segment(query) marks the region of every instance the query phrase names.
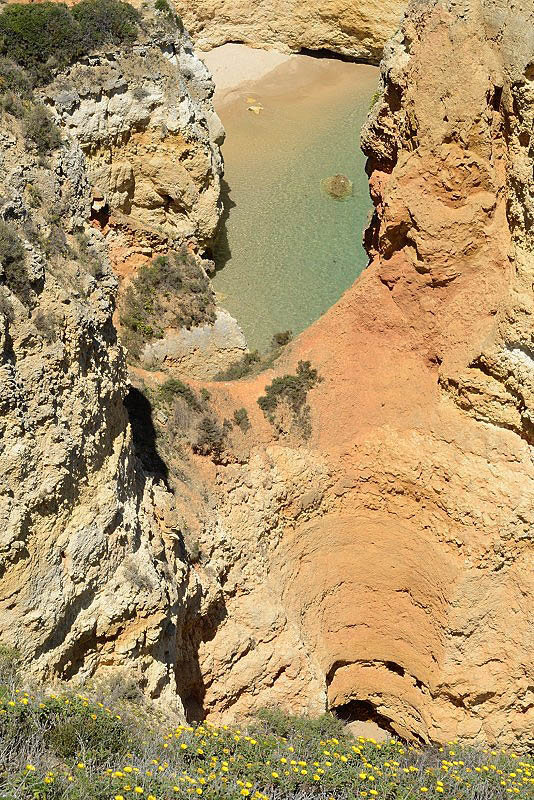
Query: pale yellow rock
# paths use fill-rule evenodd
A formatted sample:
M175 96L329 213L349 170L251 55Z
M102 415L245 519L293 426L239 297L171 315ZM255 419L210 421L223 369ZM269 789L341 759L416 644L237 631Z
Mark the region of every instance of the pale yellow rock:
M199 0L193 3L182 0L175 0L175 6L199 49L207 50L228 42L241 42L254 47L273 48L284 52L297 52L304 48L317 51L327 50L365 59L378 64L385 41L397 30L407 4L406 0L393 0L387 4L379 0L325 0L266 0L258 4L247 0Z

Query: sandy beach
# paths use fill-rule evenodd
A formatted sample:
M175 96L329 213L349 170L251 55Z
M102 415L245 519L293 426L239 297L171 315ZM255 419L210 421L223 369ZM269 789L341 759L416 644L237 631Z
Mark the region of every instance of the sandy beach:
M216 48L208 52L198 52L199 56L204 62L213 76L216 88L215 103L220 106L224 102L231 101L237 90L242 91L246 89L247 85L251 85L263 78L282 64L294 58L294 56L273 50L269 51L250 47L240 44L229 43Z
M241 44L225 44L206 53L199 53L213 76L216 88L214 102L217 112L237 101L246 102L251 106L263 106L258 96L262 94L280 97L313 92L318 100L323 91L329 92L335 87L338 92L343 84L353 82L357 73L357 80L376 82L377 70L372 66L344 62L336 59L319 59L304 55L289 54L252 48Z

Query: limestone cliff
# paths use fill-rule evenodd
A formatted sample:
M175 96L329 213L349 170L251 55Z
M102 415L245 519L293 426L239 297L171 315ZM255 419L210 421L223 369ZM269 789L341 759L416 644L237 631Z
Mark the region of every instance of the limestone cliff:
M44 129L42 100L58 135L32 142L14 99L2 103L0 241L2 266L0 274L0 639L20 650L29 670L39 676L81 680L121 665L154 697L167 693L169 703L179 711L174 669L187 600L198 592L187 568L174 500L162 481L146 475L136 458L124 400L129 390L125 358L112 319L118 287L108 254L116 255L119 238L128 239L129 252L144 256L174 240L190 240L200 248L211 240L218 216L219 147L220 129L208 99L213 89L203 66L194 56L186 33L149 36L128 52L109 48L58 76L29 102ZM140 397L130 391L126 402L131 416L150 420ZM107 218L120 213L116 226Z
M220 403L247 406L254 431L249 461L218 467L212 496L214 523L200 532L200 550L221 588L219 621L194 633L200 673L190 687L190 702L202 705L214 718L277 703L295 711L316 711L327 706L351 717L371 717L401 734L434 741L459 737L527 748L534 741L532 541L534 482L532 459L532 245L531 240L532 10L505 12L492 0L448 0L413 4L401 29L386 48L382 69L382 91L363 134L375 214L366 236L371 265L334 308L297 339L276 373L292 372L298 360L309 359L324 379L309 394L313 432L311 443L277 439L254 403L272 374L220 390Z
M132 102L131 76L139 73L140 50L130 55L101 53L75 68L42 94L62 125L62 143L44 160L32 149L25 151L18 121L7 117L1 143L2 338L0 452L3 572L0 579L1 639L20 648L36 674L81 679L121 667L153 695L173 698L189 715L231 718L276 703L292 712L332 709L351 718L373 718L394 732L428 741L457 737L528 748L534 743L533 584L532 572L532 10L505 9L498 0L415 2L382 60L382 91L363 134L375 214L366 235L370 266L336 305L289 347L274 371L241 381L192 388L137 369L136 381L146 380L153 404L133 390L126 402L136 440L134 444L123 402L127 390L124 358L112 323L114 284L107 247L120 274L114 239L141 229L143 236L153 227L150 255L168 237L191 236L193 252L209 235L212 213L205 212L194 175L210 193L209 124L195 106L195 80L181 103L196 108L193 124L207 135L183 149L183 130L165 121L172 117L167 67L155 45L144 44L161 77L140 76L143 90ZM255 402L275 374L293 373L300 360L311 360L322 380L308 392L312 436L305 438L283 418L274 427ZM157 144L156 127L165 127L162 146L175 149L181 168L168 177L154 164L143 168ZM224 422L246 407L251 428ZM177 207L175 181L191 189ZM94 117L83 116L84 96Z
M182 17L198 48L204 50L229 42L241 42L254 47L272 48L285 52L298 52L302 50L333 52L375 63L380 60L384 44L397 28L406 6L406 0L394 0L388 4L375 0L357 0L351 3L344 0L329 0L323 3L316 0L269 0L259 3L252 3L247 0L202 0L192 3L187 0L174 0L176 9Z

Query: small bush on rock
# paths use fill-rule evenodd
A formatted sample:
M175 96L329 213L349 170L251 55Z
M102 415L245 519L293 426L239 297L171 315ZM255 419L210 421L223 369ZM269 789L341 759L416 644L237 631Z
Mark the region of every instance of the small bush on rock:
M190 408L196 411L202 411L202 406L197 397L190 386L189 386L178 379L170 378L160 388L159 393L161 400L168 403L172 402L176 397L181 396L186 402Z
M248 431L250 428L250 422L246 408L243 407L234 411L233 418L236 425L244 432Z
M294 421L304 437L308 438L311 434L310 409L306 402L308 391L316 385L320 379L316 369L312 368L310 361L299 361L295 375L286 375L277 377L266 387L265 395L259 397L257 401L267 419L273 424L275 423L275 414L281 405L286 406L293 416Z
M218 381L225 381L238 380L244 378L252 372L255 365L259 365L261 362L261 358L257 350L251 352L245 353L241 359L215 375L213 380Z
M133 42L137 34L137 27L140 20L139 12L131 5L120 0L82 0L71 9L72 16L79 26L81 34L80 45L84 52L88 52L104 44L120 44Z
M4 283L17 295L24 294L27 289L27 276L25 268L25 260L24 249L20 238L17 233L15 228L7 223L0 221L0 280Z
M47 2L31 4L12 3L6 6L0 15L0 54L27 70L36 85L42 85L51 79L55 71L63 69L94 49L106 43L115 44L131 42L136 36L139 14L132 6L120 0L84 0L70 10L62 3Z
M200 421L198 428L197 439L193 446L193 451L201 455L210 456L217 462L221 459L225 446L226 436L232 424L225 420L222 427L215 418L209 415L204 415Z
M54 150L60 145L61 141L59 130L50 113L41 103L35 103L30 105L24 113L23 118L23 129L26 140L32 142L35 146L39 154L44 155Z

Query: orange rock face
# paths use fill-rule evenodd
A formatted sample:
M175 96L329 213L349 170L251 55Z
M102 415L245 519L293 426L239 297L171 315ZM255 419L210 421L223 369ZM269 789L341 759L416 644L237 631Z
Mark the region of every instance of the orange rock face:
M306 446L288 442L256 447L247 465L220 468L217 478L218 525L204 544L220 581L219 620L196 646L203 690L189 688L214 718L230 711L235 715L275 703L297 712L329 707L356 716L371 716L402 734L434 741L461 738L526 747L534 741L534 634L532 405L533 355L531 204L533 176L529 140L534 112L531 55L525 40L534 15L511 19L490 2L474 2L414 5L401 31L387 47L382 67L383 93L373 109L363 135L375 213L366 237L371 265L340 302L296 341L279 372L291 371L299 359L309 359L324 379L309 395L314 437ZM255 427L254 405L266 379L248 384L249 413ZM246 403L242 384L235 389L240 404Z

